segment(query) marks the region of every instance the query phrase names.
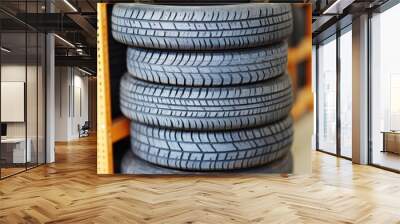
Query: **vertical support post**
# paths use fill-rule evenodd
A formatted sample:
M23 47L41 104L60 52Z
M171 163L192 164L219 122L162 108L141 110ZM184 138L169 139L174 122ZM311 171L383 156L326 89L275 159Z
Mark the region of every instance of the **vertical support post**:
M55 132L55 43L54 36L51 32L46 35L46 163L50 163L55 162L55 146L54 142ZM54 12L54 6L49 2L47 2L46 8L48 8L48 12Z
M315 101L314 104L315 130L315 140L314 138L315 144L315 149L318 150L319 148L319 116L318 112L319 106L319 62L319 45L316 45L315 50L315 62L316 66L315 66L314 85L313 83L314 89L314 97Z
M336 152L337 156L341 156L341 112L340 114L341 108L341 94L340 96L341 90L340 86L341 82L341 64L340 53L341 55L340 48L340 40L341 32L339 27L337 27L336 36Z
M365 14L353 19L352 30L353 30L352 39L352 74L353 72L352 81L352 93L353 97L352 102L352 159L354 163L361 164L368 164L368 46L368 15Z

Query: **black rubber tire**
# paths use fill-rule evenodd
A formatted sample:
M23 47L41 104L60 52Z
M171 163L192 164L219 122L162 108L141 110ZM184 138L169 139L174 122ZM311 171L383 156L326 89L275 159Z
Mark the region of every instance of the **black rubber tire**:
M125 44L137 47L157 49L192 50L220 50L246 48L263 46L282 41L291 35L292 27L292 15L290 4L256 3L229 5L195 6L180 6L156 5L132 3L119 3L114 5L112 12L111 24L112 34L115 40Z
M125 152L122 157L121 161L117 167L120 174L153 175L168 175L172 174L183 175L194 175L192 174L200 175L205 172L181 170L165 167L160 166L146 161L140 158L133 153L130 147L126 150L120 149ZM293 156L291 152L289 152L281 158L262 166L251 168L238 170L238 169L231 170L217 171L215 172L211 171L204 174L208 175L213 175L217 176L223 174L272 174L293 173Z
M133 153L142 159L151 163L166 167L184 170L197 171L213 171L239 169L261 166L276 160L284 156L289 152L293 139L292 121L290 116L278 122L259 128L234 131L214 132L200 132L184 131L154 127L136 123L132 123L131 128L131 146Z
M128 71L135 77L139 79L155 83L159 83L172 85L193 86L221 86L252 83L266 80L277 76L285 72L287 64L287 43L285 42L276 45L243 51L236 51L184 52L180 51L176 52L133 48L128 48L127 55L127 61Z
M292 93L290 77L286 74L270 80L254 84L236 86L220 87L183 87L154 84L138 80L128 73L121 78L120 103L122 113L127 117L137 122L160 127L181 129L188 130L222 130L247 128L258 126L277 121L288 115L291 109L292 103Z

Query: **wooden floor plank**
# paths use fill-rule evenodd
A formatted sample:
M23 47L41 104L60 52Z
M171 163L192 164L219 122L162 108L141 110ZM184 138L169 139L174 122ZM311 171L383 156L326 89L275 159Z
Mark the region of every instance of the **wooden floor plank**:
M0 181L0 223L173 223L400 223L400 175L368 166L354 165L349 161L317 152L312 153L313 174L307 175L295 175L285 178L278 175L226 177L158 177L96 176L96 140L94 136L66 144L56 144L56 163L40 167Z

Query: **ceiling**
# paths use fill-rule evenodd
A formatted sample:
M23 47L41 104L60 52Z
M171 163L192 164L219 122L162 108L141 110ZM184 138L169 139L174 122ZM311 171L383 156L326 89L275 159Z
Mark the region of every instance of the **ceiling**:
M342 22L338 22L344 20L344 24L351 23L351 17L358 16L358 15L375 9L389 1L390 0L315 0L313 3L313 35L314 39L320 35L324 34L329 36L329 34L325 34L323 33L330 29L329 33L330 32L335 32L335 29L331 29L334 26L340 27Z
M25 38L19 38L15 33L28 31L49 32L55 32L60 38L55 38L56 50L56 54L58 61L62 64L66 64L71 60L76 66L84 65L94 71L96 70L96 28L97 24L96 5L97 2L105 2L100 0L0 0L0 25L3 33L12 33L4 35L3 45L13 49L16 58L18 54L27 55L24 51L25 42ZM313 36L317 36L326 30L346 15L350 14L353 15L378 6L386 2L388 0L293 0L289 2L304 2L313 4ZM201 1L196 1L196 4L212 3L217 4L225 3L254 2L266 1L273 2L287 2L287 0L203 0ZM153 2L161 4L188 4L188 1L180 0L141 0L141 2ZM28 38L28 46L27 51L28 55L33 54L36 50L34 43L29 43L31 38ZM124 2L121 0L110 0L109 2Z
M51 32L56 34L55 43L56 65L61 64L66 64L81 67L95 73L96 69L96 26L97 22L96 7L96 1L89 0L0 0L0 25L2 32L2 45L12 51L7 54L7 60L16 61L24 61L26 55L29 58L33 58L37 55L36 38L37 33Z

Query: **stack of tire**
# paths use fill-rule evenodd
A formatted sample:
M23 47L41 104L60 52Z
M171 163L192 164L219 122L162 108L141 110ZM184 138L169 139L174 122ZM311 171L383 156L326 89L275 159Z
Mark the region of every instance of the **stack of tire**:
M120 103L122 113L132 120L131 131L131 147L134 154L141 159L160 166L189 171L217 171L247 168L261 166L277 160L290 153L293 132L290 114L292 103L292 92L290 78L286 73L287 61L287 40L292 30L291 5L268 3L208 6L174 6L127 3L115 4L112 13L112 32L114 39L127 45L127 63L128 71L120 81Z

